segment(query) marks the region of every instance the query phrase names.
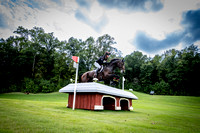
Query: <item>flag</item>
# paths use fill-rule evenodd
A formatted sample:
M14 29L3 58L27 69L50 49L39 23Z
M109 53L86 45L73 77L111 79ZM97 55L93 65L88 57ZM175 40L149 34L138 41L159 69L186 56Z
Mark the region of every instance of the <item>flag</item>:
M74 62L73 65L74 68L77 68L78 67L78 63Z
M79 57L75 56L72 56L72 58L77 64L79 61Z

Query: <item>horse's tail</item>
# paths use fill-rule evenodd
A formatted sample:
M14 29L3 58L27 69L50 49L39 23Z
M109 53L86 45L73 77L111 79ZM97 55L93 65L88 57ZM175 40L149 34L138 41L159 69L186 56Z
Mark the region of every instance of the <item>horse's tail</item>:
M79 83L87 82L88 72L86 72L84 73L79 76Z
M92 71L87 71L89 72L86 72L79 77L79 81L80 83L83 82L81 83L86 82L92 82L93 76L90 75L90 72Z

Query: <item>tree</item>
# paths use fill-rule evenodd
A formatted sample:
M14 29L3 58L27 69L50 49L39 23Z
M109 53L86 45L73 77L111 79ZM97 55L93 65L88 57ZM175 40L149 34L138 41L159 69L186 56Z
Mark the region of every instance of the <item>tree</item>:
M148 61L148 60L147 56L142 54L142 52L136 51L135 51L129 55L128 54L125 58L125 66L126 70L125 73L125 77L129 83L129 87L136 88L136 90L140 90L141 86L141 78L140 80L141 67L144 63Z
M96 40L92 37L90 37L83 41L83 40L72 37L67 40L61 41L55 37L53 33L46 33L43 28L35 27L29 30L21 26L19 26L15 32L16 36L12 36L6 39L0 39L0 80L2 81L0 92L21 91L27 91L36 93L39 92L51 92L59 89L69 83L71 78L75 77L75 70L73 66L72 56L80 56L79 75L87 71L94 69L94 62L107 51L111 52L111 58L122 58L122 52L112 46L116 43L113 37L107 34L99 37ZM194 45L190 45L182 50L178 50L172 49L167 51L161 55L156 55L152 58L149 58L141 52L135 51L125 57L125 65L126 71L124 77L127 78L125 88L132 88L136 90L148 93L150 90L154 90L156 94L185 95L200 95L199 87L198 86L200 71L200 51L198 47ZM114 72L118 74L118 70Z

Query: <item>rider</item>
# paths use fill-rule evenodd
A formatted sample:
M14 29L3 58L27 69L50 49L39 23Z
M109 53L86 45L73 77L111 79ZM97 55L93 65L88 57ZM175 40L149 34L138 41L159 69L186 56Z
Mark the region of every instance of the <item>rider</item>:
M106 53L98 59L94 64L97 68L94 75L94 78L98 77L97 76L98 71L102 68L103 70L103 65L106 64L107 64L107 59L109 58L110 52L106 51L108 52L104 52Z

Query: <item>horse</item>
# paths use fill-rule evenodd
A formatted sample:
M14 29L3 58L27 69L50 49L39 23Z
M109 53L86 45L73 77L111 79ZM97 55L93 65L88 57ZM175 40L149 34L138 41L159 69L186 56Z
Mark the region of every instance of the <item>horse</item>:
M110 83L108 82L113 79L115 76L115 78L119 78L120 77L112 72L117 68L119 68L121 71L121 73L125 72L125 70L124 59L112 59L106 66L105 65L103 70L101 70L103 71L97 74L97 78L99 81L103 80L105 84L106 83ZM86 72L80 77L79 81L82 82L91 82L93 81L94 73L95 75L95 70L90 71Z

